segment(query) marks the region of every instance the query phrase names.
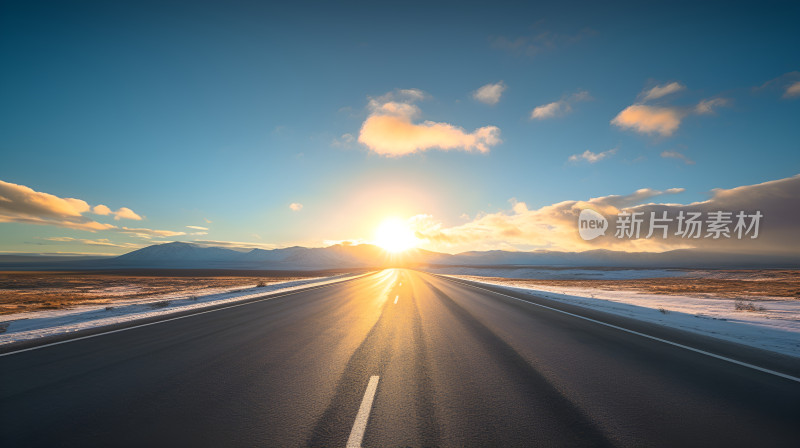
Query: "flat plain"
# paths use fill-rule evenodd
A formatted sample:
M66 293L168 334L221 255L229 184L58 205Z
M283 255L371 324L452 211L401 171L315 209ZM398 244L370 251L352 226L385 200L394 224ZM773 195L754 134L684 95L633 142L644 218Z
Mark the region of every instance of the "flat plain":
M85 305L109 304L135 299L148 299L158 296L179 293L190 295L206 295L233 288L240 288L342 274L345 270L303 271L243 271L221 270L136 269L132 270L80 272L48 272L0 271L0 315L34 311L63 309Z

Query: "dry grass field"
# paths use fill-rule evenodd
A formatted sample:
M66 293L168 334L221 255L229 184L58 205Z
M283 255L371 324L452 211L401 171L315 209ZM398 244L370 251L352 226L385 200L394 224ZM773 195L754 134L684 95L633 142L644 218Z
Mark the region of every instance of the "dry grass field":
M0 272L0 315L41 310L51 310L90 304L108 304L125 300L146 298L172 293L181 293L197 295L209 294L221 288L246 287L341 274L345 271L224 271L202 270L133 270L112 272Z
M515 279L484 277L485 279L497 281L504 284L531 287L537 286L589 288L620 291L634 291L653 294L676 295L711 298L758 300L762 298L793 298L800 299L800 271L782 270L778 271L759 271L759 275L739 275L733 270L730 275L719 275L717 279L704 276L672 277L643 279L603 280L605 279L587 280L555 280ZM738 271L744 274L750 274L754 271Z

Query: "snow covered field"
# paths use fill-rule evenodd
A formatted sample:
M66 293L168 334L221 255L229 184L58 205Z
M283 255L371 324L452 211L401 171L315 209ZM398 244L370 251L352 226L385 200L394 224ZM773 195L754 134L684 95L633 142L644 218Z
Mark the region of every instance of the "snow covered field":
M736 311L734 299L728 299L644 293L633 291L618 291L581 287L522 284L513 280L489 279L472 275L447 275L451 277L506 287L512 290L636 319L689 331L793 356L800 357L800 300L782 297L758 300L754 305L764 308L760 311Z
M682 269L631 269L611 268L607 269L599 268L545 268L523 267L501 267L493 268L458 266L449 266L447 267L429 267L425 271L443 275L471 275L476 276L524 279L549 279L553 280L564 279L576 280L581 279L597 279L610 280L674 277L688 276L691 271Z
M6 326L5 332L0 334L0 346L16 342L67 333L185 311L246 300L270 294L288 292L305 287L323 285L342 281L362 275L344 274L339 276L321 277L276 283L260 287L246 287L216 288L198 296L196 292L164 294L141 299L115 301L112 305L83 306L72 309L40 311L3 315L0 327Z

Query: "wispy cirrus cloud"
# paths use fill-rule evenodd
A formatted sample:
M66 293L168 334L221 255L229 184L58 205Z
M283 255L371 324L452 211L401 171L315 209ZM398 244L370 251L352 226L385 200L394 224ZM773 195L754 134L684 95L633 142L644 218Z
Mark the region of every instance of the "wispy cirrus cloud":
M695 113L700 115L713 114L717 108L726 106L731 102L725 98L713 98L711 99L702 100L695 106L694 111Z
M778 91L782 92L781 98L786 99L792 99L800 97L800 71L792 71L781 75L768 81L761 85L753 88L753 92L766 91Z
M122 227L119 231L122 233L139 238L146 239L150 239L154 237L172 237L177 236L186 235L186 232L173 231L165 230L158 230L146 228L134 228Z
M467 132L462 128L446 123L429 121L415 122L421 114L421 110L414 103L424 98L426 94L416 89L407 89L389 93L377 98L370 99L369 104L370 114L361 126L358 141L375 153L389 157L397 157L434 149L488 152L492 146L501 143L499 127L493 126L481 127L472 132Z
M662 85L658 85L644 91L640 95L643 102L651 100L658 99L663 97L686 89L686 86L681 84L678 82L673 82Z
M340 137L332 139L331 145L335 147L339 147L344 148L351 147L356 141L356 137L349 133L344 133Z
M572 155L568 158L568 161L573 162L585 161L592 164L604 159L616 153L618 148L612 148L612 149L605 151L597 153L587 150L580 154L576 154Z
M797 81L787 86L783 96L785 98L791 98L800 97L800 81Z
M94 246L99 246L114 247L130 249L137 249L144 246L140 244L130 243L121 243L113 242L108 239L84 239L68 237L50 237L41 239L52 242L71 243L76 243Z
M683 162L688 165L692 165L696 163L695 162L682 153L678 151L672 150L665 150L660 154L662 158L669 158L681 160Z
M586 91L580 91L564 97L560 100L535 107L531 112L530 119L536 119L541 120L551 118L564 116L572 111L572 105L577 102L589 100L591 95Z
M201 240L196 240L191 242L200 246L217 247L223 247L238 250L245 250L260 249L269 250L278 248L278 245L262 243L241 242L231 241Z
M490 44L495 48L517 56L533 57L543 53L574 44L588 37L595 35L595 31L589 28L585 28L574 33L562 33L544 30L538 24L534 27L538 29L534 33L515 37L501 36L493 36L489 38Z
M497 104L500 100L502 93L506 90L506 86L502 80L496 83L490 83L483 86L474 91L472 96L476 100L486 104L493 105Z

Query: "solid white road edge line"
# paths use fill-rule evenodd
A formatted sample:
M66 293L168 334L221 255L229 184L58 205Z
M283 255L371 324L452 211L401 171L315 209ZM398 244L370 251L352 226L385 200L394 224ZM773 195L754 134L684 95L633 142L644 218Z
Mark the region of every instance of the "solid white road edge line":
M800 383L800 378L730 358L678 343L639 332L604 322L544 305L522 299L470 284L461 282L455 279L447 278L447 279L459 284L482 290L525 303L543 308L602 325L632 334L681 348L718 359L776 376Z
M345 448L360 448L373 402L376 392L379 380L379 376L371 376L364 395L348 440Z
M143 324L136 325L120 329L107 331L99 333L36 346L18 350L0 354L1 357L58 345L101 336L154 325L186 318L223 310L247 305L288 296L313 290L325 288L346 282L358 279L370 274L363 275L327 284L295 291L293 291L278 295L255 300L244 303L234 304L210 310L202 311L185 315Z

